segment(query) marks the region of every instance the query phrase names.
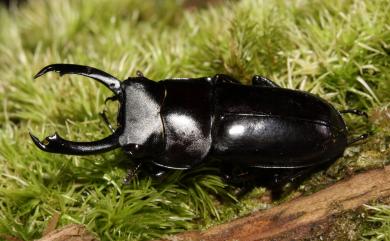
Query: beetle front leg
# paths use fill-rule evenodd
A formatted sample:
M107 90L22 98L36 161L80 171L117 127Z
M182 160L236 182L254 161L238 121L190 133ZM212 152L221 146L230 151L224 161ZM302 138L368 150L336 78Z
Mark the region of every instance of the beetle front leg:
M140 168L142 165L141 161L140 163L139 161L135 168L129 168L128 167L126 176L123 180L124 185L125 184L129 184L131 180L132 180L136 177L138 176L138 172Z

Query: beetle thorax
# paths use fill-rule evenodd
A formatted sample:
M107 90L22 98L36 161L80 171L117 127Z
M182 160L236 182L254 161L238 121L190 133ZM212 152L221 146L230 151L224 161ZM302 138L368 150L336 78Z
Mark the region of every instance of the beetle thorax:
M163 126L160 115L160 109L164 94L164 90L159 84L142 77L137 78L131 78L123 82L124 100L122 104L121 103L120 113L123 132L120 137L119 140L120 145L130 154L136 157L145 157L151 149L157 152L163 148Z

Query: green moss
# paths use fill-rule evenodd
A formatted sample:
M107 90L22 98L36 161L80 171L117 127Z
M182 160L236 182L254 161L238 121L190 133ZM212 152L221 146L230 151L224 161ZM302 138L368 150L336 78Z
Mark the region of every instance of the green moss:
M362 233L363 237L368 240L383 240L387 241L390 240L390 206L388 205L377 205L375 206L366 206L366 207L370 213L370 217L369 215L367 222L366 220L364 231Z
M237 1L205 8L188 10L178 1L102 0L78 1L74 0L56 1L35 0L9 10L0 7L0 169L0 232L26 240L38 238L53 213L61 212L60 226L70 223L82 223L105 240L149 239L190 229L204 228L216 223L228 220L252 211L274 205L267 202L264 188L257 188L237 203L215 170L205 167L187 173L173 172L165 182L142 177L125 186L122 181L130 161L119 151L89 157L73 157L43 153L32 144L28 135L29 130L41 137L57 131L67 139L78 140L97 139L110 134L98 114L104 107L104 100L110 93L94 82L77 76L65 76L60 79L53 74L32 82L32 76L43 66L53 63L73 63L94 66L123 79L140 70L148 77L157 80L172 77L197 77L226 73L238 78L246 85L254 74L265 75L285 87L305 90L323 97L340 109L356 108L367 110L370 116L368 122L352 116L347 117L348 127L356 135L370 130L373 134L368 141L348 148L344 156L327 170L318 173L304 182L297 190L290 192L286 199L301 193L308 194L337 181L352 173L389 164L390 158L389 120L390 86L390 4L387 0L361 1ZM370 236L388 232L389 223L382 222L384 228L367 231ZM111 119L117 107L110 104Z

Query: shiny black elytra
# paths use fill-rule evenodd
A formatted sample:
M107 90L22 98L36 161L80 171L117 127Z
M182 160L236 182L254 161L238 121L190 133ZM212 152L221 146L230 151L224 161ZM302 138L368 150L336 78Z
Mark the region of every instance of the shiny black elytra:
M297 176L303 171L331 163L342 155L348 144L368 137L364 135L349 141L347 137L348 131L340 113L351 113L361 115L366 113L355 110L338 111L323 99L305 92L282 88L270 80L260 76L253 77L251 86L242 85L234 79L225 75L217 75L213 77L172 79L155 82L145 77L139 71L136 77L131 77L122 82L107 73L92 67L68 64L55 64L44 67L34 78L54 70L62 74L77 74L93 78L108 87L115 95L111 98L119 101L118 126L109 137L93 142L76 142L64 140L57 134L48 137L42 142L30 133L33 142L43 151L75 155L87 155L109 151L120 147L135 160L147 163L160 175L165 169L190 169L211 159L219 160L222 169L259 170L268 170L277 175L286 170L291 170L293 174L287 177ZM240 175L245 176L243 171Z

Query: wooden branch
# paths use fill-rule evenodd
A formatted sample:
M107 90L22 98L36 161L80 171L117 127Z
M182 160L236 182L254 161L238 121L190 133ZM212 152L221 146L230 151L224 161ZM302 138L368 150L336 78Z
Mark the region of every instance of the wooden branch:
M309 196L301 197L264 211L257 211L249 216L238 219L231 222L213 227L205 231L197 231L187 232L165 239L178 241L182 240L203 241L212 241L239 240L245 241L258 240L301 240L304 238L309 238L313 228L318 228L320 224L322 229L329 226L331 222L331 217L346 211L355 209L370 201L390 197L390 165L384 168L370 171L354 176L347 180L341 181L327 188Z

